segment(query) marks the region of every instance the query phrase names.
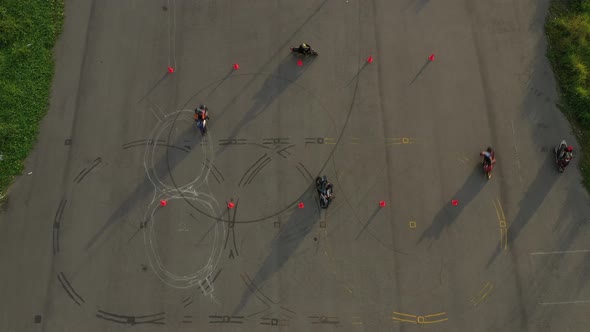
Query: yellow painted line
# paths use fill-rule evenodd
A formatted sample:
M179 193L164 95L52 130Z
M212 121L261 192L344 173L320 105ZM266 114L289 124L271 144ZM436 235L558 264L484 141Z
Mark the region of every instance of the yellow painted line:
M484 295L483 293L482 300L482 301L490 294L494 287L492 285L491 287Z
M438 313L429 315L425 315L424 317L434 317L444 315L447 313L445 312L440 312L442 313Z
M479 305L491 292L494 288L495 284L488 281L488 283L487 281L479 292L477 297L474 297L469 301L475 306Z
M448 318L443 318L445 319L442 319L434 321L426 321L422 323L424 324L430 324L444 322L444 321L448 321Z
M496 212L499 224L500 232L500 246L505 250L509 249L508 248L507 234L508 228L505 215L502 207L500 201L496 199L493 202Z
M392 313L395 314L403 316L414 317L414 318L418 316L415 315L407 314L404 313L394 312Z
M430 324L443 322L448 320L448 318L442 318L433 320L428 318L439 317L447 314L444 312L436 313L423 316L419 316L415 315L396 312L393 312L394 315L404 316L402 318L393 316L392 319L397 321L410 323L417 324ZM407 319L409 318L413 318L413 320Z
M325 139L324 137L324 144L332 145L336 144L335 140L334 138L330 138L326 137Z

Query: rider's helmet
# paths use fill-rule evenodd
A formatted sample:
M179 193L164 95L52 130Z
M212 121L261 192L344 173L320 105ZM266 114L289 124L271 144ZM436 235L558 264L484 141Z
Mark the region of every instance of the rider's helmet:
M572 146L568 146L566 149L567 152L572 152L573 151L573 147Z
M303 43L302 46L303 47L305 48L309 46L305 43Z

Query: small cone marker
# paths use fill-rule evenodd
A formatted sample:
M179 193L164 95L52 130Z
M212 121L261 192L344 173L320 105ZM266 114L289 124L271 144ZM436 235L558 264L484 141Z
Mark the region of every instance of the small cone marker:
M386 202L384 201L380 201L379 204L380 207L385 207L386 206Z
M374 60L372 56L369 56L367 59L367 63L373 63Z
M238 70L239 68L239 64L235 63L234 65L233 63L233 68L234 70Z
M227 205L227 206L229 209L233 209L235 206L235 204L234 203L230 201Z
M458 206L459 201L457 200L452 200L451 202L453 206Z
M165 207L167 205L167 201L165 200L161 200L160 202L160 206Z
M169 66L168 67L168 72L170 73L174 73L175 69Z
M304 204L305 203L302 202L298 203L298 207L299 209L303 209L304 208Z
M298 67L299 66L302 66L303 64L303 62L300 58L297 62Z
M428 58L429 61L434 61L435 59L435 55L433 54L431 54Z

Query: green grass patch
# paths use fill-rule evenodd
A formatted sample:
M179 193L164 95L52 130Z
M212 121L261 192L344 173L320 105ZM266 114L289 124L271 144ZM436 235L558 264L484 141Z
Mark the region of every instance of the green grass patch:
M0 153L2 157L0 164L0 197L4 197L8 187L16 176L22 173L25 159L33 147L39 130L39 122L48 110L51 85L54 69L52 49L62 28L64 16L64 7L63 0L0 0Z
M572 123L581 146L581 170L585 187L590 190L590 0L553 0L545 26L549 45L548 56L560 88L561 96L560 108Z

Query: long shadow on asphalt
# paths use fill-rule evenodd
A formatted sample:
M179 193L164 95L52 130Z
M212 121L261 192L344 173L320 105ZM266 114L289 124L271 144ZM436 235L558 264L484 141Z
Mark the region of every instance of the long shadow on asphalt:
M293 32L290 36L286 38L284 43L278 47L276 51L272 54L269 57L259 68L258 72L261 73L266 66L270 64L273 59L281 52L285 52L289 51L291 56L291 52L288 48L291 41L303 28L305 26L317 15L327 2L329 0L325 0L320 3L301 25L296 29ZM254 75L254 77L250 79L230 101L227 105L222 108L221 107L221 111L217 112L217 117L221 117L236 101L243 91L246 91L249 86L256 80L257 76L258 75ZM304 65L306 64L304 60Z
M130 209L138 204L144 204L146 197L152 194L153 185L150 179L146 176L145 180L135 188L135 190L119 206L116 210L87 244L85 248L87 250L93 246L107 230L118 221L122 220L128 213ZM275 53L270 56L266 63L260 67L263 68L270 63L275 56L282 50L286 48L290 40L298 33L299 33L308 22L317 15L327 2L327 0L324 0L318 5L307 19L287 38L286 42L281 45ZM157 169L167 165L170 170L174 169L183 159L176 159L174 163L170 163L167 157L162 157L157 163ZM157 81L154 85L146 94L147 96L152 91L154 87L161 83L168 75L164 75L161 79ZM179 140L171 144L167 146L182 146L183 144ZM256 77L253 77L242 90L243 91L248 86L253 83ZM231 75L227 74L220 82L223 83ZM226 107L228 107L237 100L237 95ZM221 84L217 84L213 89L217 89ZM308 64L304 62L304 68ZM217 115L213 111L212 116ZM222 115L218 113L217 117ZM180 137L184 136L184 132ZM140 98L145 98L145 95Z
M147 174L144 179L127 197L116 209L102 226L88 242L85 247L85 250L89 250L104 234L109 228L126 217L133 207L146 204L146 200L149 201L148 197L153 196L154 190L154 184ZM170 174L190 153L187 149L186 153L177 153L174 158L169 158L168 154L157 161L153 168L152 173L157 171L160 175L163 172ZM200 135L196 126L192 125L180 134L174 142L165 144L162 149L172 149L176 147L184 151L182 148L187 137L194 135ZM167 132L164 134L167 136Z
M542 162L543 166L539 170L534 181L529 187L520 203L519 211L517 215L509 226L507 233L507 244L510 246L518 237L520 233L528 223L533 215L541 205L551 189L559 178L554 161L553 151L548 151L546 160ZM500 242L486 265L489 266L497 257L502 250Z
M475 198L488 181L483 173L482 166L478 163L462 186L453 196L453 199L459 200L458 206L452 206L449 201L436 215L430 227L425 230L421 235L417 243L419 243L426 239L431 240L437 240L445 229L453 224L460 215L465 207Z
M244 113L241 119L238 123L225 137L231 138L235 138L239 131L249 123L253 121L260 115L265 112L268 107L292 84L305 72L313 60L312 58L304 59L304 66L297 66L297 57L289 55L278 65L273 74L269 75L260 89L253 97L254 101L253 105ZM222 145L216 153L216 156L221 155L229 145ZM230 103L225 109L231 105Z
M270 245L270 253L260 267L251 282L254 285L258 287L272 275L282 269L285 264L301 244L312 229L319 219L319 215L316 209L295 209L277 236ZM233 311L233 315L240 313L246 305L251 297L254 295L250 289L246 289L242 295L239 303ZM315 186L308 189L300 198L300 202L305 196L307 202L312 199L310 197L316 194Z

